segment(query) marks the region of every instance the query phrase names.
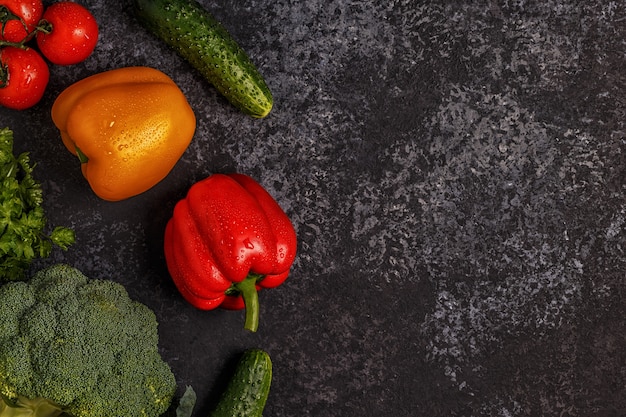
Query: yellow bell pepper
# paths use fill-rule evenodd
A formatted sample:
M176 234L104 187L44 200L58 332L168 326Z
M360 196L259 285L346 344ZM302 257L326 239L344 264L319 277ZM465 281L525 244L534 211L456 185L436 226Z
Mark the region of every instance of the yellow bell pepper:
M81 80L65 89L56 99L51 110L53 122L60 131L61 137L66 148L80 159L82 172L95 193L104 200L118 201L140 194L154 186L167 176L188 147L195 132L196 124L195 115L186 98L174 81L161 71L147 67L126 67L96 74Z

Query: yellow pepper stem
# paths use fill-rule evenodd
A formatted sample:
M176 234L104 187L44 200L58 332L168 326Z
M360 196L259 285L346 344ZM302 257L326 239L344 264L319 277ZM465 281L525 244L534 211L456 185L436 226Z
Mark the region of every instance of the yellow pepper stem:
M75 147L76 152L80 162L82 163L80 164L86 163L90 160L89 159L78 147Z

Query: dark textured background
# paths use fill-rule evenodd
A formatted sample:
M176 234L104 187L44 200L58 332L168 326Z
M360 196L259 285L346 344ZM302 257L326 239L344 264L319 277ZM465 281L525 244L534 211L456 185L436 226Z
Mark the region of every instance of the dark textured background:
M84 1L101 23L100 43L86 62L72 67L51 67L51 82L42 103L22 113L0 108L0 123L14 129L17 149L30 151L43 185L51 224L72 226L77 232L77 245L38 265L62 261L74 265L93 278L112 278L125 284L132 296L153 308L159 317L162 353L173 369L181 386L192 385L199 394L198 416L206 416L240 352L252 346L268 350L276 368L265 416L432 416L626 416L626 293L626 149L626 10L623 2L570 0L479 2L432 1L276 0L202 1L222 21L257 64L275 95L275 106L269 118L255 121L231 108L193 69L140 27L130 13L128 1ZM271 192L293 221L299 236L299 255L284 286L261 293L261 325L256 335L243 331L243 314L225 311L199 312L182 301L165 271L161 233L174 205L192 183L215 172L239 171L253 176ZM101 201L91 193L75 159L65 151L48 115L56 95L71 83L93 73L129 65L151 65L170 75L186 94L199 119L195 139L169 177L145 194L117 204Z

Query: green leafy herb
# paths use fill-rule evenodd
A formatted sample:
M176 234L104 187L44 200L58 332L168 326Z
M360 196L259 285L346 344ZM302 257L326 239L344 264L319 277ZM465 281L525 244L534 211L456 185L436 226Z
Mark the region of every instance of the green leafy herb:
M0 281L11 281L24 279L26 271L35 258L44 258L49 256L54 244L65 251L75 240L74 231L64 227L55 227L50 234L46 234L47 221L43 207L43 195L41 185L32 175L34 167L30 163L29 155L25 152L15 157L13 151L13 132L7 128L2 128L0 132Z
M179 403L176 409L176 417L191 417L197 400L197 396L192 386L187 386L185 391L181 398L180 397Z

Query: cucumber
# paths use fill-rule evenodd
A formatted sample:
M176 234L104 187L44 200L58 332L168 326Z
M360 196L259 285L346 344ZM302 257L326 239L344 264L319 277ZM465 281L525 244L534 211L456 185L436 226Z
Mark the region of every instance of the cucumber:
M273 97L264 79L246 53L233 38L221 23L217 20L195 0L133 0L135 14L143 26L171 47L194 67L231 103L246 114L258 118L263 118L271 111L273 104Z
M234 374L230 380L217 405L209 417L261 417L269 394L272 377L272 363L269 354L261 349L249 349L244 352L237 365Z

